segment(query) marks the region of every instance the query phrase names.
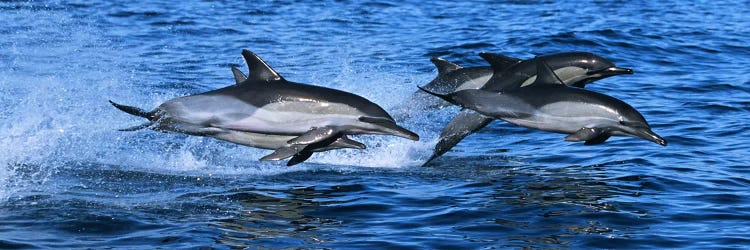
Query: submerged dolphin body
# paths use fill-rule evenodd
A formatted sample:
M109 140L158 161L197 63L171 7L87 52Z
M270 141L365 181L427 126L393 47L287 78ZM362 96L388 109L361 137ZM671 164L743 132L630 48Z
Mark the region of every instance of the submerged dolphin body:
M237 84L208 92L176 98L163 103L153 111L147 112L133 107L112 103L116 107L122 111L149 119L149 123L126 130L149 128L159 131L184 133L190 135L207 136L247 146L277 150L273 153L265 156L260 160L278 160L293 157L287 165L293 165L309 158L313 152L342 148L365 148L364 144L348 139L346 135L365 134L376 134L393 135L415 140L419 139L418 135L396 124L392 117L378 105L360 96L339 90L287 81L255 54L245 49L242 53L250 70L249 78L236 68L232 68Z
M593 145L603 143L611 136L630 136L648 140L663 146L667 145L666 140L654 133L642 115L631 106L616 98L595 92L566 86L562 81L543 60L537 60L537 78L530 86L506 91L499 93L483 90L463 90L448 94L439 94L422 89L447 101L465 108L474 110L484 115L504 120L515 125L552 132L570 134L564 139L568 141L585 141L585 145Z
M541 60L545 61L562 81L562 84L583 88L586 84L597 80L616 75L634 73L631 69L617 67L610 61L591 53L581 52L568 52L541 56L526 60L522 60L492 53L480 53L480 56L490 63L493 69L493 75L480 89L492 92L498 92L527 87L535 83L537 76L537 61ZM445 153L467 136L483 128L494 119L482 115L470 109L464 109L450 121L442 131L440 137L432 155L425 164Z

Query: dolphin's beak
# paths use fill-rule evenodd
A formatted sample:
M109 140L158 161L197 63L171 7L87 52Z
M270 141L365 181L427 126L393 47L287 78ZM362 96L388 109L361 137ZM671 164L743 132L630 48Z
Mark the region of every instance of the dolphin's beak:
M587 75L592 75L599 74L605 77L610 76L628 74L632 74L634 73L632 69L619 67L608 67L610 68L606 68L598 70L587 72Z
M412 140L419 141L419 135L402 127L398 125L391 118L387 118L365 117L364 116L359 118L359 121L375 125L380 133L385 134L397 136Z
M667 145L667 141L663 138L649 129L642 129L644 130L639 130L635 135L640 138L651 141L658 144L662 146L666 146Z
M386 129L391 135L397 136L416 141L420 140L419 139L419 135L402 127L395 125L397 126L390 127Z

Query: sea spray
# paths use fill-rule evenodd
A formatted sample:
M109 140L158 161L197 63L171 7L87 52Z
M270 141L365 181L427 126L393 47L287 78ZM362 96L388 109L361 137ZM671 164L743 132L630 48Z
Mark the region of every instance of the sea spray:
M322 163L339 166L390 167L417 166L429 150L439 128L432 123L433 113L411 105L408 98L415 90L414 86L423 84L433 77L432 73L392 72L386 62L380 61L367 65L353 64L350 58L360 58L345 48L341 49L340 57L327 57L330 69L309 67L297 72L284 72L302 62L321 58L285 58L262 54L278 65L280 72L291 80L340 89L361 95L384 107L402 124L421 135L423 140L417 142L386 136L358 136L369 148L365 150L338 150L316 154L310 164L288 168L277 162L261 162L257 160L271 151L240 146L212 139L151 131L123 132L116 130L139 123L108 105L107 99L119 100L148 110L169 99L232 84L231 73L225 68L225 78L209 75L202 78L191 75L172 75L170 67L192 69L187 63L201 64L200 74L221 70L217 65L196 61L189 61L147 53L141 57L132 56L132 49L121 46L124 38L106 29L107 20L84 19L60 8L32 7L2 12L3 20L10 20L0 41L0 57L10 65L0 69L0 104L4 106L0 113L0 145L4 153L0 155L0 201L17 194L45 187L51 177L65 169L115 165L137 171L173 173L183 175L269 175L308 170ZM159 69L142 66L148 60L169 61L170 66ZM239 55L226 55L226 62L235 62Z
M111 50L111 44L102 38L99 28L83 22L53 8L20 8L16 11L3 11L1 20L9 20L4 28L15 32L5 32L0 41L0 56L9 66L0 68L0 92L4 98L0 99L3 110L0 119L0 177L0 200L6 200L23 191L44 188L43 184L68 162L94 157L86 155L89 135L108 128L104 121L109 120L101 108L93 104L103 99L101 94L114 90L119 82L115 80L118 72L112 72L110 56L101 52ZM64 36L59 35L59 30L69 30Z

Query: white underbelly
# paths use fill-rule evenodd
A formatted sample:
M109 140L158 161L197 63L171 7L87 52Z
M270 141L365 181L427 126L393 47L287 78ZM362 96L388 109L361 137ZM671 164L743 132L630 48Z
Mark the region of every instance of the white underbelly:
M468 81L461 83L455 91L453 92L468 89L478 89L482 87L489 81L492 76L492 74L488 74L488 75L481 77L472 79Z
M251 115L241 119L214 124L212 126L235 130L260 133L279 134L301 134L306 132L315 127L336 126L352 125L358 123L358 116L343 115L335 114L314 114L295 112L270 112L261 109Z
M551 132L570 134L575 132L584 127L588 128L612 126L613 124L618 122L607 118L591 116L585 116L569 117L542 113L538 113L531 116L522 118L510 118L502 119L510 123L524 127Z
M317 102L287 102L269 103L262 107L257 107L230 96L203 96L199 95L183 98L179 98L167 103L161 107L170 119L183 123L201 126L249 132L268 134L279 134L290 135L304 133L315 127L351 125L359 123L358 118L363 115L355 109L346 105Z

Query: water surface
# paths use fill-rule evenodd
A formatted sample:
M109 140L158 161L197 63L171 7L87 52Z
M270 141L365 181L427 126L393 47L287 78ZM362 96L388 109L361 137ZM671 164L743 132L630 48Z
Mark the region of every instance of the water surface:
M8 1L0 3L0 209L0 248L289 248L587 248L746 248L750 243L749 157L750 65L748 4L729 1L689 3L682 1L521 2L511 1L423 2L425 1L366 1L180 2L121 3L105 1L40 2ZM614 138L599 147L566 142L563 135L534 131L496 122L465 140L429 167L419 167L428 158L442 128L459 108L430 111L402 107L414 91L437 75L429 58L437 55L465 66L487 65L476 53L493 52L521 58L564 51L585 51L599 54L637 73L596 82L586 87L622 99L642 112L654 129L671 143L666 147L633 138ZM109 106L108 99L149 109L168 99L218 88L234 83L229 66L245 67L240 52L244 47L257 53L288 80L336 88L359 94L406 118L398 122L423 136L420 142L385 136L359 136L369 150L342 150L316 154L306 163L289 168L278 162L257 161L271 151L243 147L212 139L146 131L128 133L116 131L142 122Z

